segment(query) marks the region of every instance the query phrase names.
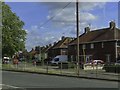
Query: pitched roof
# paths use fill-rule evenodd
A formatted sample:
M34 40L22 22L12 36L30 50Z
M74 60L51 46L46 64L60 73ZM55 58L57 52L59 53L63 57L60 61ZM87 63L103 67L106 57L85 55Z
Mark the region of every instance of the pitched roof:
M109 40L107 41L111 40L120 39L120 29L116 28L114 29L106 28L102 28L104 29L93 30L86 33L83 33L83 34L79 36L79 43L85 43L98 41L102 41ZM77 43L77 39L76 39L72 41L69 45L76 44Z
M50 49L65 48L69 47L68 46L68 45L72 39L73 38L68 37L64 37L64 38L53 45Z
M49 49L53 46L48 46L44 48L40 51L43 53L48 51L48 49Z
M32 49L29 53L33 55L34 55L38 52L36 51L35 51L32 47Z

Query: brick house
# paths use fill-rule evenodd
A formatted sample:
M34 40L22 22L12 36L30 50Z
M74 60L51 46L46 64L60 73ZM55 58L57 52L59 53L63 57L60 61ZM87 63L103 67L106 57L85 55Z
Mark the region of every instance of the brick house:
M37 54L37 51L32 48L32 50L28 53L31 54L33 56Z
M111 21L108 28L104 28L96 30L90 30L90 28L88 27L85 28L85 32L81 35L79 37L79 48L80 52L79 59L81 61L87 62L88 60L88 62L92 60L98 59L102 60L106 62L114 62L119 59L120 61L120 29L116 28L115 22ZM70 61L76 61L77 49L76 51L77 47L77 39L75 39L69 44L68 49L68 57Z
M45 60L48 56L47 50L51 47L53 46L50 44L49 45L43 46L36 46L34 51L34 49L33 49L30 51L32 55L33 52L33 54L36 58L36 59L40 61Z
M48 51L52 46L52 44L48 44L50 45L47 45L43 47L42 46L41 53L41 59L44 60L48 58Z
M47 52L48 52L48 57L52 58L58 55L68 55L68 45L73 39L69 37L66 37L62 36L61 40L57 42L55 42L53 46L50 48L49 48Z

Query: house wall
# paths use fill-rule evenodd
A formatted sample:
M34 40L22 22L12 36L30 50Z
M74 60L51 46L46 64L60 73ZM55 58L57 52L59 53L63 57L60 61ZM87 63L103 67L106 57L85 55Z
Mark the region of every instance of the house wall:
M66 48L56 48L58 49L53 49L49 50L48 57L51 57L52 58L58 55L67 55L68 53L68 49Z
M71 61L76 61L76 57L77 53L76 45L69 45L68 48L68 60Z
M58 55L68 55L68 46L69 42L73 40L73 38L65 37L63 36L60 41L57 42L57 44L55 43L52 48L51 47L48 51L48 57L51 57L52 58Z
M58 55L61 55L61 49L54 49L54 54L53 55L54 57Z
M85 45L85 49L82 49L83 44L79 44L81 45L79 46L80 48L79 52L80 54L80 61L86 61L88 59L92 60L99 59L105 61L106 62L110 61L108 62L115 62L116 58L115 60L115 42L96 42L96 43L92 43L92 44L94 44L94 48L91 48L91 44L91 43L89 43L83 45ZM72 60L75 61L76 59L77 52L76 45L69 45L68 48L68 57L71 62ZM103 47L102 48L102 43L103 43Z
M48 53L48 58L53 58L54 56L54 50L50 49L49 49L47 53Z
M48 53L45 52L41 54L41 59L44 60L48 57Z
M117 48L118 60L120 60L120 41L118 41Z

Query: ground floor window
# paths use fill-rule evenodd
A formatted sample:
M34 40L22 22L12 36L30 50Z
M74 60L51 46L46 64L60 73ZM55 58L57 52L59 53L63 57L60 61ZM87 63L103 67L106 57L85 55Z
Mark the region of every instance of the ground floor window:
M69 56L70 62L76 61L76 55L71 55Z
M80 60L85 63L87 63L91 62L92 58L92 55L80 55Z
M83 63L88 63L92 61L92 57L94 56L91 55L80 55L79 57L79 61ZM77 61L77 55L71 55L70 57L69 55L70 58L71 63L73 61Z

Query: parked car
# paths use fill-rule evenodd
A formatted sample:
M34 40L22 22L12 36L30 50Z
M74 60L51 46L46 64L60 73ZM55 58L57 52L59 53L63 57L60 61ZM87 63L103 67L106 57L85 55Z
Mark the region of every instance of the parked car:
M6 57L3 57L2 63L4 64L8 64L10 60L10 58L5 56Z
M85 64L88 65L95 65L100 64L104 64L104 61L102 60L90 60L92 61Z
M98 64L104 64L104 61L100 60L93 60L92 63L93 64L97 65Z

